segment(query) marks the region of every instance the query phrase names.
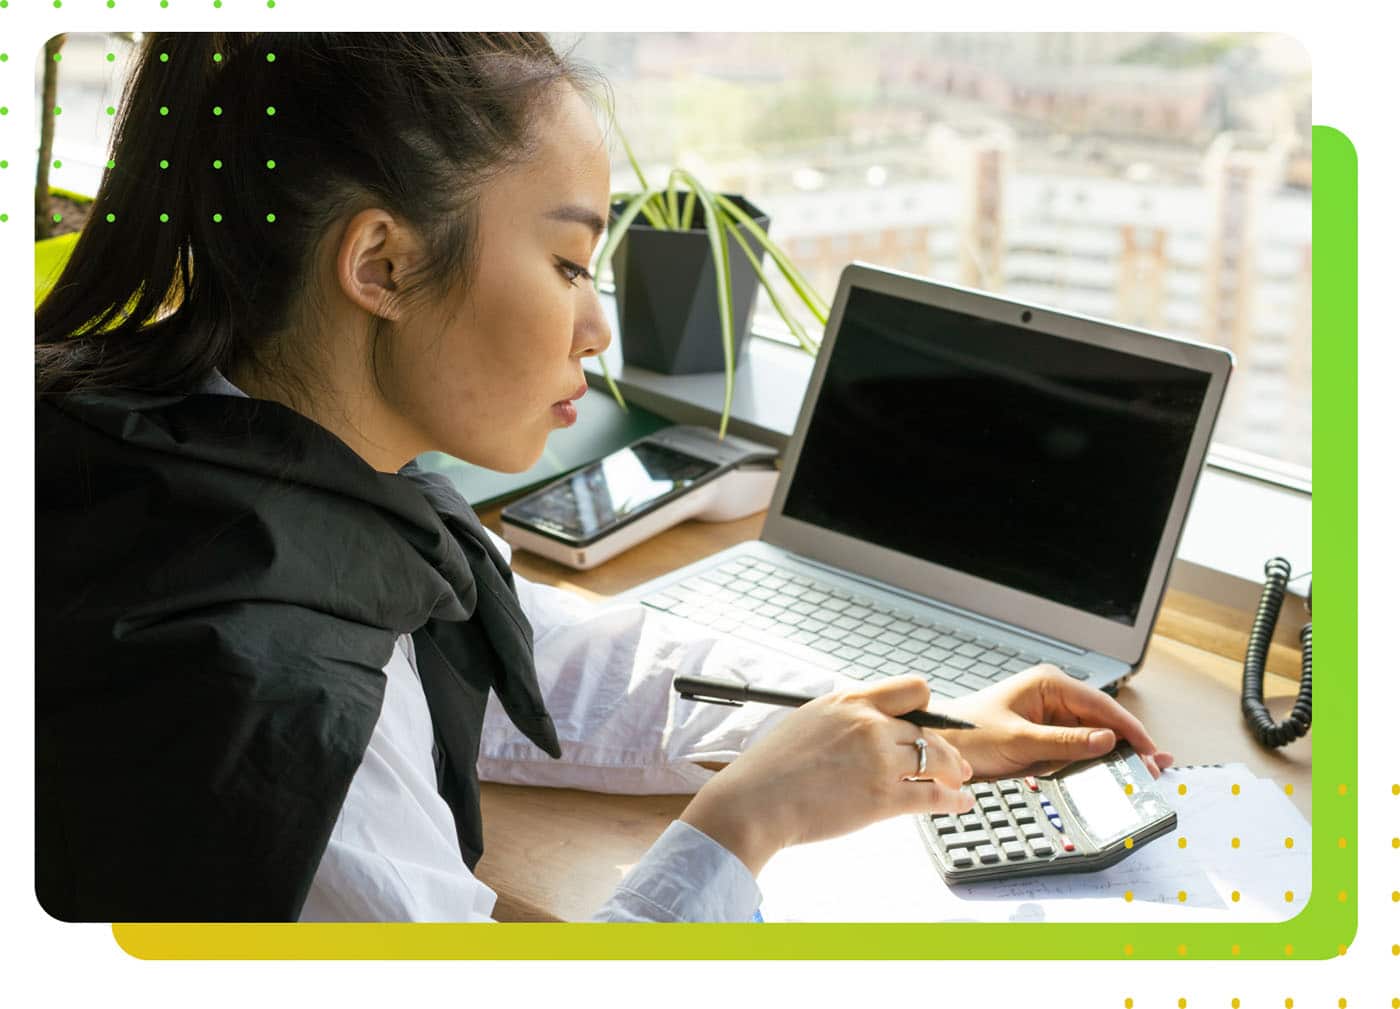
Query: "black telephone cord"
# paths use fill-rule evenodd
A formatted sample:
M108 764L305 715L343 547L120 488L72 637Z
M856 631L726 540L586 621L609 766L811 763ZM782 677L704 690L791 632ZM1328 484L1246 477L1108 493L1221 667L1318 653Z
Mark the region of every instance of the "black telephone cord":
M1281 723L1275 723L1262 698L1262 683L1266 660L1289 579L1290 565L1282 558L1273 558L1265 564L1265 584L1247 646L1243 674L1241 708L1245 719L1256 739L1263 745L1276 748L1285 745L1306 734L1311 724L1311 622L1305 624L1301 632L1302 656L1299 692L1290 716Z

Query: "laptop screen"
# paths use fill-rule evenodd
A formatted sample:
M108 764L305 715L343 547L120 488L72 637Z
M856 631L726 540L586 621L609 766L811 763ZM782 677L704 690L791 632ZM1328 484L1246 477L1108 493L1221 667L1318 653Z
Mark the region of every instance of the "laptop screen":
M781 514L1124 624L1134 624L1209 383L1207 373L853 286Z

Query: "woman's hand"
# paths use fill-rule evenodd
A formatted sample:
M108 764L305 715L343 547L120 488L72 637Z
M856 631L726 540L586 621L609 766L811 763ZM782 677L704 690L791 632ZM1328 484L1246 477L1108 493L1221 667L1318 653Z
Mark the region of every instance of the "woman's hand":
M1159 750L1139 721L1107 694L1073 679L1053 665L1041 664L968 696L935 704L936 710L977 724L977 730L946 730L942 733L972 765L979 779L1049 773L1075 761L1103 755L1115 747L1118 736L1130 742L1154 778L1173 763L1172 755Z
M926 707L930 696L926 683L919 676L904 676L820 697L800 707L703 787L680 817L734 852L755 875L776 850L789 845L836 836L893 815L923 812L968 812L975 800L959 787L972 776L973 769L946 739L893 716ZM915 740L922 738L927 746L926 769L919 780L907 780L919 767Z

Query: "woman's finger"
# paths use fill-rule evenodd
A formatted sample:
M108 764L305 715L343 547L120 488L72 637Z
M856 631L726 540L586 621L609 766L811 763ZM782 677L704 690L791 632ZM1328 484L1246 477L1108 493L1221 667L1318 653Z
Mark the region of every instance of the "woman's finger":
M1082 725L1110 729L1129 742L1139 754L1152 755L1158 752L1157 747L1139 720L1112 698L1098 689L1090 687L1066 675L1059 675L1047 679L1047 685L1052 687L1051 696L1046 699L1059 705L1066 714L1077 717ZM1052 720L1056 713L1047 713Z
M921 676L911 674L885 679L874 685L856 690L854 694L865 698L885 715L895 716L912 711L926 708L930 697L929 687Z
M896 795L901 807L898 811L908 813L968 813L975 807L976 800L971 794L956 787L949 787L938 781L915 780L901 783Z

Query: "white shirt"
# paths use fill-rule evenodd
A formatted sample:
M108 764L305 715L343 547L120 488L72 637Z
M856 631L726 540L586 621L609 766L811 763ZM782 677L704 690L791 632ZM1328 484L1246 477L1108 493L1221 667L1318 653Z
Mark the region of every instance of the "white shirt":
M481 780L639 794L693 793L713 774L696 761L728 762L787 712L754 705L737 708L678 701L670 687L673 676L685 674L761 680L776 687L822 693L834 686L831 674L760 658L736 644L635 604L592 604L577 595L515 576L517 594L533 629L537 673L544 702L555 723L563 757L554 761L516 731L493 694L487 704L477 771ZM411 636L403 635L384 671L388 682L382 711L341 810L302 911L301 920L489 921L496 894L461 862L451 811L436 790L431 719L416 669ZM594 919L645 921L747 921L755 915L761 898L752 874L735 855L697 829L676 820L623 879ZM199 392L246 395L215 370ZM511 546L486 530L508 562Z

